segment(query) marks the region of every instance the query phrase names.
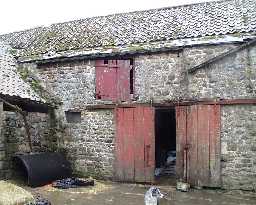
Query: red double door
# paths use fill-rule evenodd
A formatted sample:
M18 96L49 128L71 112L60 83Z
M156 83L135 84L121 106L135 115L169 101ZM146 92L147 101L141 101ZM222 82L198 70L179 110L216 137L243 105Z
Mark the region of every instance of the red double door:
M176 149L177 153L176 170L176 178L188 181L191 185L198 186L216 187L220 186L220 105L194 105L192 106L182 106L176 107ZM118 181L133 182L154 182L155 156L155 112L153 107L146 107L141 106L130 108L116 108L116 124L115 161L115 179Z
M116 158L115 163L115 178L117 181L130 182L152 182L154 179L155 157L155 149L154 126L154 108L150 107L145 107L142 106L134 108L116 108L116 131L115 154Z
M178 179L182 179L194 186L207 187L219 187L221 186L220 149L220 105L194 105L192 106L184 106L176 107L176 152L177 156L176 171L176 176Z

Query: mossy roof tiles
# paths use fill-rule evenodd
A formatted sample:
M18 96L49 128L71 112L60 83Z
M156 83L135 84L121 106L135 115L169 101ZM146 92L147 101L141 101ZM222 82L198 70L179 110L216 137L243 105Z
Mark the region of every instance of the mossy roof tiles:
M159 42L180 39L213 36L240 33L256 32L256 0L222 0L218 1L181 6L125 13L83 19L69 22L54 24L48 27L42 27L0 36L0 40L4 40L14 48L19 49L18 56L34 56L42 54L49 54L71 50L92 49L102 47L131 45L140 43Z
M4 43L0 42L0 94L12 97L34 101L34 102L45 103L45 100L40 97L32 88L28 83L24 81L20 75L18 74L16 61L13 57L9 52L10 50L9 46L5 45Z

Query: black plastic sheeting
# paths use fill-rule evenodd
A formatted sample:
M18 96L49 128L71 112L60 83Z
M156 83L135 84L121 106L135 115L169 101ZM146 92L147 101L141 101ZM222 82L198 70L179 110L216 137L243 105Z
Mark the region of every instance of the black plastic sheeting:
M68 179L64 179L58 180L52 183L52 186L56 188L63 189L73 188L80 187L90 186L94 186L94 180L90 179L86 179L72 178L66 178Z
M14 156L13 161L14 159L15 167L16 171L23 170L25 170L25 176L23 177L27 178L27 184L32 187L35 187L45 185L59 179L62 179L71 177L71 173L72 173L70 164L61 153L38 153L34 154L30 154L18 155Z
M40 196L36 196L35 198L35 202L24 204L27 205L51 205L51 202L47 199L44 198Z

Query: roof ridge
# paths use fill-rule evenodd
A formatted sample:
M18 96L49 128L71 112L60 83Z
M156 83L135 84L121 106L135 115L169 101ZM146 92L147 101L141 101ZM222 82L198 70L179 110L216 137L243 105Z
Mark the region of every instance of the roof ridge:
M97 18L108 17L117 15L132 14L140 12L147 12L154 11L167 10L172 9L185 7L189 7L197 5L209 4L218 3L230 1L238 1L236 0L219 0L207 1L205 0L204 2L200 2L196 3L188 4L165 7L156 8L141 10L137 10L126 12L121 12L105 15L101 15L88 17L72 20L61 22L52 23L48 26L38 26L31 28L26 29L18 31L16 31L8 33L0 34L0 37L3 36L17 34L19 33L31 31L37 29L49 29L51 26L65 24L77 22L85 20L93 19Z
M163 7L148 9L141 10L137 10L126 12L120 12L111 14L103 15L94 16L83 18L78 19L74 20L66 21L57 23L53 23L46 27L43 28L46 28L50 27L53 25L57 25L71 23L85 20L97 18L108 17L117 15L132 14L142 12L156 11L165 10L173 9L177 8L188 7L198 5L208 4L217 3L232 1L238 1L236 0L216 0L206 1L206 0L203 2L201 2L189 4L180 5L172 6Z
M38 26L36 27L30 28L22 30L12 32L0 34L0 38L1 37L9 35L20 34L24 32L28 32L33 30L47 28L43 26Z
M59 23L52 24L46 27L39 27L25 31L21 31L13 34L7 34L0 37L3 40L10 44L13 48L17 49L16 56L21 56L25 57L34 56L35 58L41 55L55 56L64 51L84 49L105 48L107 49L113 46L127 46L127 49L134 50L133 44L174 40L199 38L203 37L209 40L216 38L220 35L225 35L251 33L256 31L256 4L255 0L219 0L217 1L203 2L192 4L146 10L92 17Z

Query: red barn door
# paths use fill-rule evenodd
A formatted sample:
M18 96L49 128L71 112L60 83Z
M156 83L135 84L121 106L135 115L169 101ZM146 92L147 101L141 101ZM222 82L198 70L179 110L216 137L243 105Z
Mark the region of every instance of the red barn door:
M104 100L119 101L128 101L130 98L130 71L132 67L130 65L130 60L96 60L96 99Z
M116 132L115 155L115 178L117 181L132 182L153 182L154 178L155 159L154 132L154 109L150 107L142 107L131 108L116 108Z
M96 98L98 99L107 100L111 100L116 101L117 99L117 68L113 66L114 67L110 67L98 66L96 70Z
M188 181L192 185L197 186L216 187L220 187L220 124L220 105L195 105L191 106L180 106L176 108L177 134L176 133L177 141L177 164L176 169L177 177Z

